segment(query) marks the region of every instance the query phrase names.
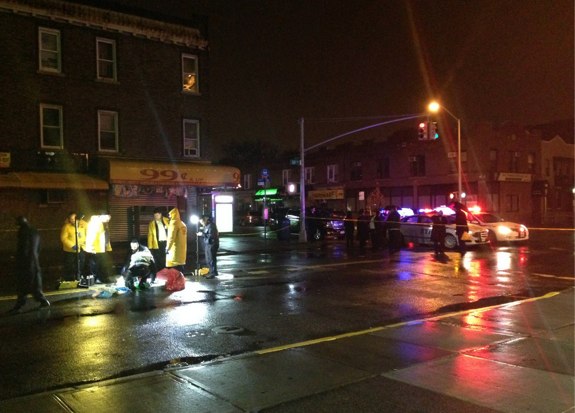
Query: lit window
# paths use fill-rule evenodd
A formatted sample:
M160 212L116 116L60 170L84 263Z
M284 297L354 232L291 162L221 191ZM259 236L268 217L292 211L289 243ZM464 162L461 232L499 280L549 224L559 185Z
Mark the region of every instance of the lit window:
M336 164L332 164L327 166L327 179L328 183L334 183L338 182L338 165Z
M198 61L197 56L184 54L182 56L182 89L187 92L199 93L198 80Z
M97 79L102 80L110 80L114 81L117 80L116 71L116 44L114 40L100 38L96 39L97 67Z
M312 184L314 181L314 167L306 167L305 170L305 182L308 184Z
M533 173L535 173L535 154L533 153L528 153L527 161L528 163L528 172Z
M61 54L60 35L60 31L46 28L39 28L39 70L45 72L61 73Z
M52 148L63 149L63 110L61 106L54 105L40 104L41 142L41 148Z
M198 120L184 119L183 124L183 156L186 157L196 157L196 158L200 156L200 125Z
M111 111L102 111L104 110L98 112L98 126L99 146L97 150L107 152L118 152L118 113Z
M243 189L251 189L252 187L251 182L252 184L252 175L250 174L244 174L243 177Z
M282 185L286 185L289 183L290 179L290 169L283 169L282 172Z

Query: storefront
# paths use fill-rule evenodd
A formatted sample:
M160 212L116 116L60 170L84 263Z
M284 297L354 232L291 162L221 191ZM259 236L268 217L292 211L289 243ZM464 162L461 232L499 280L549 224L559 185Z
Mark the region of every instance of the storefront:
M182 219L188 221L188 216L192 214L201 215L207 213L202 197L210 193L215 189L227 189L236 188L239 183L240 173L237 168L224 166L217 166L207 163L177 162L179 163L116 160L108 160L108 177L111 188L109 196L109 211L112 217L110 224L110 231L113 242L127 241L133 237L144 239L147 234L147 229L155 208L161 208L167 211L175 206L179 209Z
M102 208L106 206L109 184L103 179L79 173L39 172L8 172L0 174L0 224L3 229L0 233L0 250L14 250L16 227L14 223L14 217L24 215L40 231L43 249L60 249L59 235L61 227L70 211L87 212L94 208Z

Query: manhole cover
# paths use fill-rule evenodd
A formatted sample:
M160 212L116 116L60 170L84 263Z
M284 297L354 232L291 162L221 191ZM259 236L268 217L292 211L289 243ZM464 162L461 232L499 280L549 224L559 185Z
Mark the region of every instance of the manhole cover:
M214 328L211 330L218 334L235 334L243 332L244 330L243 328L234 326L219 326Z

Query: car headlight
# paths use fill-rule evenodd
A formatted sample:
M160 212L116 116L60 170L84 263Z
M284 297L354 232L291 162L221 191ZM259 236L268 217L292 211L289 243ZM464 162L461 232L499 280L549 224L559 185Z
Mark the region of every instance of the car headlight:
M511 228L510 228L506 226L502 225L497 227L497 231L502 235L508 235L512 232Z

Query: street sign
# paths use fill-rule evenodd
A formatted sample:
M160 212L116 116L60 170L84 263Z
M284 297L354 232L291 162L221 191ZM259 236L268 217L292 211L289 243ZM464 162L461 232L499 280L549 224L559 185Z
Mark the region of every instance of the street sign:
M269 175L269 170L267 168L263 168L265 169L262 169L262 177L267 178Z
M265 180L263 179L258 179L257 184L259 186L265 186Z

